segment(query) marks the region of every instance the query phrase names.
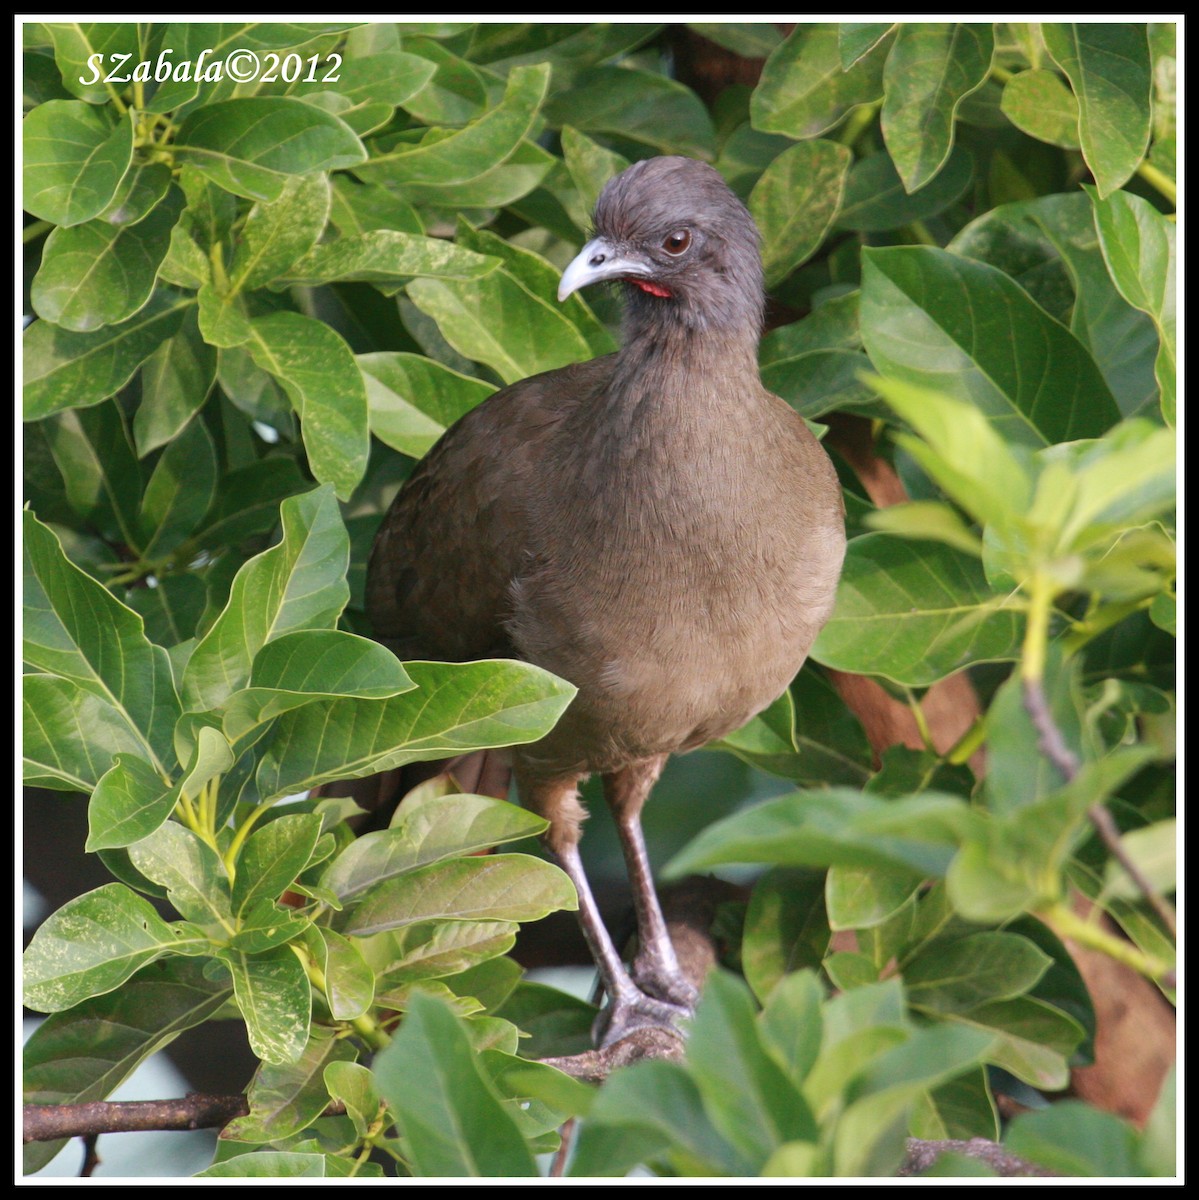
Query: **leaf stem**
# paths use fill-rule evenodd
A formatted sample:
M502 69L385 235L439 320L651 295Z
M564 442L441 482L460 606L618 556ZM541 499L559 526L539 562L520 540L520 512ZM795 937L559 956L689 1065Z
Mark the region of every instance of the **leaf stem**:
M381 1050L389 1044L391 1039L385 1030L367 1013L350 1020L349 1024L372 1049ZM328 983L326 975L303 947L292 941L289 945L301 963L311 983L328 1001Z
M1005 85L1015 77L1015 73L1006 68L996 64L992 64L990 70L990 74L996 81Z
M1100 926L1077 915L1065 904L1059 902L1042 914L1044 920L1062 936L1090 949L1096 950L1132 969L1161 986L1173 989L1176 983L1174 968L1165 961L1145 953L1130 943L1107 932Z
M872 123L880 106L880 102L873 102L855 107L840 130L835 136L834 140L848 147L852 147L858 139Z
M231 880L235 879L236 869L236 861L242 847L253 827L260 818L274 806L274 800L263 802L255 808L237 830L224 857L225 865Z
M945 757L946 761L952 765L961 765L967 762L979 747L986 741L987 733L985 722L980 718L976 718L970 727L947 753Z
M927 719L920 702L910 688L904 687L906 700L925 748L930 753L935 755L937 753L933 744L932 734Z
M1173 205L1177 208L1177 185L1166 173L1146 160L1144 160L1137 166L1136 173L1153 187Z
M24 227L22 233L22 243L27 244L51 229L54 228L53 222L39 219Z
M1052 582L1042 573L1036 572L1030 581L1026 631L1022 650L1021 675L1026 683L1033 682L1040 683L1044 673L1054 588Z

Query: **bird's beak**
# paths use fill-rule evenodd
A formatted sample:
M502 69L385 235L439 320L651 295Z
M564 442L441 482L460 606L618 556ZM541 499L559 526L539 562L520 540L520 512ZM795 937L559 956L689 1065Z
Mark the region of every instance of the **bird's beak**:
M650 276L651 270L645 262L618 253L610 241L598 236L586 244L563 273L557 295L559 302L565 301L571 294L592 283L619 278Z

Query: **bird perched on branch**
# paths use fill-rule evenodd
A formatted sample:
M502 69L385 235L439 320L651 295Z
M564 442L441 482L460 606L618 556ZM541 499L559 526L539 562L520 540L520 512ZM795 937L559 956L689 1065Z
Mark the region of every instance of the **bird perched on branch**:
M548 736L509 755L524 804L550 820L546 843L579 892L581 924L611 1001L600 1024L604 1046L645 1025L669 1025L691 1012L696 992L681 973L655 893L639 815L669 754L703 745L743 724L781 694L799 669L832 606L845 546L841 491L829 460L798 414L760 383L756 358L765 302L757 231L749 212L711 166L678 156L638 161L606 185L595 208L595 235L563 273L558 300L594 283L620 282L627 298L620 352L531 377L491 396L447 431L398 494L378 533L368 571L368 611L377 636L401 657L453 660L516 656L575 683L579 694ZM638 922L639 950L628 972L600 918L577 850L584 816L577 786L591 773L600 773L626 858Z

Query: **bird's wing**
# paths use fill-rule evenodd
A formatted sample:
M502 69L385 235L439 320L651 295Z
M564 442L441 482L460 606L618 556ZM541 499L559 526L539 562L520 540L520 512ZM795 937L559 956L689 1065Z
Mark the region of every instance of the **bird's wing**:
M544 448L571 408L593 393L611 370L610 356L531 377L497 392L449 428L401 489L377 533L367 573L367 610L375 635L403 659L425 658L454 661L513 654L503 625L510 608L510 586L530 564L527 499L544 484L540 466Z

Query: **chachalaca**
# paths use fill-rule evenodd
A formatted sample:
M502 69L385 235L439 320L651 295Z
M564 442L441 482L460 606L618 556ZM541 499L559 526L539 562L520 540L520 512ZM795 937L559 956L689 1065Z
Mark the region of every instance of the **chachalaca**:
M495 393L447 431L403 486L379 530L368 570L368 610L376 635L401 657L458 661L516 656L575 683L579 693L550 734L509 754L523 802L551 822L544 841L578 889L581 923L611 1002L599 1024L605 1046L641 1026L670 1024L691 1011L696 993L680 972L657 900L640 827L640 812L669 754L697 747L742 725L788 687L830 611L845 549L842 497L831 463L798 414L761 385L756 357L765 304L758 232L748 211L711 166L678 156L638 161L606 185L596 205L593 237L563 273L558 299L596 282L623 281L627 304L620 352L537 375ZM640 943L629 976L601 920L579 857L581 779L598 772L617 824L634 896Z

